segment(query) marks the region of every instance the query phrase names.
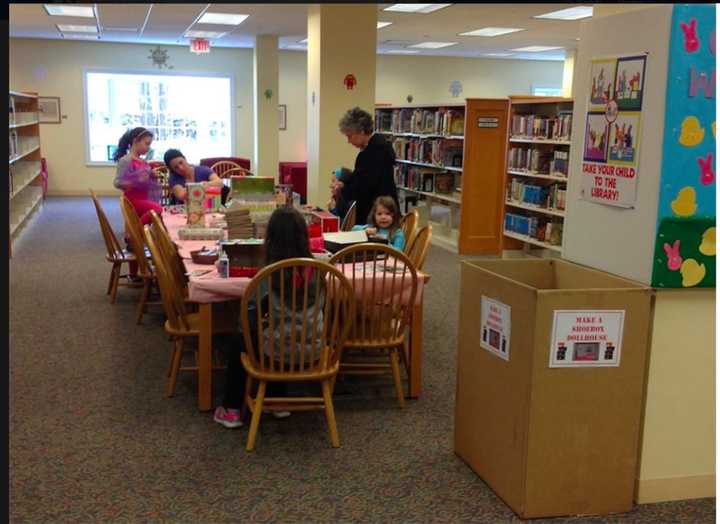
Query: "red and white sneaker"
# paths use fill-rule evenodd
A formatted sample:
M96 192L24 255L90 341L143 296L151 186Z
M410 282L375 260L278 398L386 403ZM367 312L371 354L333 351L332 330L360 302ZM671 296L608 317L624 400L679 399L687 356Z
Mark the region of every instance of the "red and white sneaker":
M214 421L230 429L241 427L243 424L240 415L240 411L235 409L226 409L220 405L214 412Z

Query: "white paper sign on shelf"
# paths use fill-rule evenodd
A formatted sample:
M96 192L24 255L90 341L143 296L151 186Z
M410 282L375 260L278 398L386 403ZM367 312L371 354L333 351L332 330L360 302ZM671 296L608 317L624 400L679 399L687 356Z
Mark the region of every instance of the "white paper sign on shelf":
M552 333L550 352L549 367L553 368L582 367L618 367L620 363L621 348L625 310L599 310L591 311L555 310Z
M480 325L481 333L480 343L481 347L509 362L511 326L511 308L507 305L483 295L481 298L481 321Z

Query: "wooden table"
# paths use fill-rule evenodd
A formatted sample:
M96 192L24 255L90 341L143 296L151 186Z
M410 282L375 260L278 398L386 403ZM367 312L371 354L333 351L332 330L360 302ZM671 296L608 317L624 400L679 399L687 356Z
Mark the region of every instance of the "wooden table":
M163 220L171 237L178 247L188 273L198 269L213 269L210 273L197 277L190 276L188 286L188 299L199 304L200 330L198 345L198 410L207 412L213 408L212 387L212 305L215 303L240 300L245 289L250 282L250 278L220 278L213 266L194 264L190 257L190 251L214 245L214 241L187 241L178 239L178 229L183 226L186 220L185 215L175 215L164 213ZM412 311L409 352L409 398L416 398L420 397L422 382L422 335L424 292L418 290L419 298L413 306ZM417 274L426 284L431 277L423 273Z

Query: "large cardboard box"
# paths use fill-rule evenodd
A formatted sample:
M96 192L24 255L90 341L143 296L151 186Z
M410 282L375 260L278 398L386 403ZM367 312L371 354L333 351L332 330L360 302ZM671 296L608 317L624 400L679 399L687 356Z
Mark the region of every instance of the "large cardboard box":
M455 452L522 518L626 512L632 508L637 470L653 290L637 283L561 260L523 259L462 262L455 424Z

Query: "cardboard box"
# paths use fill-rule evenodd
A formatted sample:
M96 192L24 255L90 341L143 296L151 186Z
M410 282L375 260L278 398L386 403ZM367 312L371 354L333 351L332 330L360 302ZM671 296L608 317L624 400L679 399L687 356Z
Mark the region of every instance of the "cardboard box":
M632 510L637 468L645 386L652 290L640 284L560 260L537 259L466 261L462 263L454 444L456 453L522 518L616 513Z

